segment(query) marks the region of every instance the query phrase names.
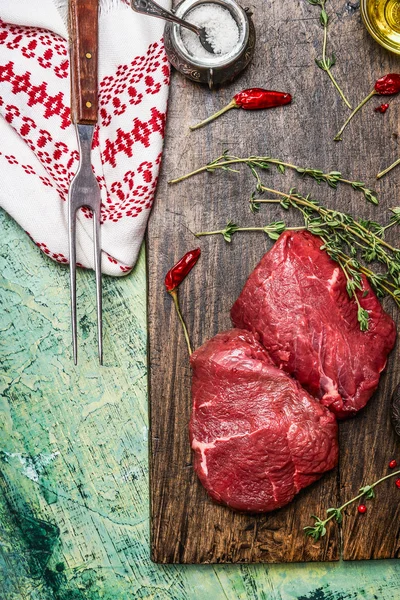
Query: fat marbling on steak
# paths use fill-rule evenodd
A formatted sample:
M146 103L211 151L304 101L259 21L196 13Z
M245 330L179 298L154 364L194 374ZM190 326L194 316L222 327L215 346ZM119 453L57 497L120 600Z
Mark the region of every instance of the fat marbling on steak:
M262 342L275 364L295 377L311 394L315 396L339 418L345 418L353 415L363 408L377 387L381 371L385 368L387 357L394 345L396 335L394 321L385 312L366 279L362 280L363 290L357 293L360 304L369 314L369 329L365 332L360 331L357 315L357 305L354 299L350 299L346 290L346 278L340 267L321 249L322 241L308 232L284 232L271 250L266 253L247 281L242 292L232 308L231 315L234 325L258 333Z
M192 393L193 407L190 425L191 444L195 454L194 467L203 485L214 500L241 511L262 512L272 511L289 503L300 490L320 478L322 474L335 466L338 458L337 425L334 415L313 398L293 379L273 364L266 351L257 340L255 335L247 331L236 329L217 335L195 351L191 358L193 373Z

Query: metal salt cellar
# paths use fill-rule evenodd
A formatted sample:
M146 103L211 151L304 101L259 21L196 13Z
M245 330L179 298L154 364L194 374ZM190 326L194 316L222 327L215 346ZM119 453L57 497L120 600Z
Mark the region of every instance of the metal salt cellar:
M211 88L231 81L245 69L252 59L254 53L256 34L250 11L241 7L235 0L183 0L174 8L172 16L187 21L188 15L194 8L208 4L217 5L228 10L235 21L239 31L239 40L229 53L223 55L213 54L206 58L193 56L188 50L183 43L181 32L181 25L175 22L167 22L164 31L164 42L168 59L175 68L188 78L196 82L207 84ZM170 18L170 14L151 0L132 0L132 8L138 12L165 19Z

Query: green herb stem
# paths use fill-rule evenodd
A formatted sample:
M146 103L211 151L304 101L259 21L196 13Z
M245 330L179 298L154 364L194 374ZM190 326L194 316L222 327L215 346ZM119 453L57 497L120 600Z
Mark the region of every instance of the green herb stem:
M378 93L376 92L374 88L371 93L366 96L361 102L353 111L343 125L339 131L334 138L334 141L341 141L342 139L342 135L344 130L358 111L375 95Z
M379 173L377 174L376 178L379 179L386 175L388 173L393 169L400 164L400 158L398 159L388 167Z
M311 177L319 183L324 182L332 187L336 188L339 183L345 184L350 186L354 189L362 192L367 200L374 204L378 204L378 200L374 191L366 187L363 182L350 180L342 177L341 173L337 171L325 172L319 169L303 167L275 158L267 156L251 156L243 158L230 155L226 152L209 163L191 172L177 178L170 180L168 184L174 184L190 178L204 172L213 172L217 170L234 171L231 166L244 164L250 168L255 176L256 172L255 169L266 170L272 165L276 165L279 171L283 174L286 168L296 171L299 175Z
M240 108L238 104L233 99L230 103L209 117L193 126L188 127L192 131L202 127L220 116L226 112L234 108Z
M178 289L176 288L169 292L173 300L177 315L179 319L182 326L183 331L189 354L190 357L193 353L192 349L187 328L181 312L178 294Z
M241 163L245 163L248 159L242 158L244 159L239 158L232 160L228 160L223 162L223 164L217 164L224 159L224 155L222 155L210 163L199 168L191 172L177 178L168 181L168 184L175 184L190 178L198 174L205 172L212 172L217 169L228 165Z
M360 223L352 219L357 228L355 228L344 223L341 223L341 227L361 239L367 241L363 235L357 230L358 229L372 238L376 244L384 246L393 252L400 252L400 250L394 247L367 229ZM337 211L333 211L324 208L310 201L303 197L296 196L295 200L297 204L308 207L326 218L332 216L332 219L339 214ZM261 191L266 191L291 200L291 195L283 192L272 189L262 185L261 187ZM263 203L263 199L253 200L258 203ZM277 199L276 202L280 202Z
M367 331L369 328L369 315L367 311L362 307L357 294L355 290L352 295L357 305L358 323L359 321L361 331ZM351 287L347 289L352 289L352 278L347 269L347 266L351 261L350 257L344 264L338 256L338 262L342 269L347 281L347 285Z
M400 470L383 477L374 483L360 488L360 493L346 502L338 508L328 509L328 515L326 519L320 519L319 517L313 516L315 522L313 526L307 526L303 528L306 534L317 540L326 535L326 524L330 521L335 518L338 523L342 523L343 513L345 508L364 497L367 499L372 499L375 495L373 491L379 484L386 480L395 476L400 475Z
M374 277L375 273L374 272L363 265L360 264L359 267L360 272L364 274L369 279ZM338 252L338 255L343 259L347 261L348 261L352 260L350 256L342 252ZM398 286L397 286L393 283L389 281L385 281L385 285L389 286L394 289L398 289ZM389 289L385 288L381 283L383 289L384 289L390 294L392 293ZM399 303L400 299L395 296L393 297L395 298L397 303Z
M340 96L344 102L350 110L353 108L345 96L344 93L337 82L332 73L329 64L329 60L326 56L327 38L327 24L324 28L323 49L323 62L324 66L323 70L325 70Z
M377 236L357 221L346 215L320 207L304 198L291 196L263 186L265 190L275 194L284 199L291 199L302 213L307 225L310 215L301 210L301 205L316 211L324 220L317 225L317 230L308 224L307 229L314 234L319 235L318 230L322 225L332 227L334 232L337 227L342 228L352 236L352 244L358 246L363 250L369 249L377 254L371 258L377 259L388 267L389 273L384 276L378 275L357 261L353 268L365 275L375 288L390 295L398 306L400 306L400 265L398 261L399 250L395 248ZM326 249L335 260L344 259L346 263L354 262L354 257L350 257L336 247L333 252L328 241L324 239ZM387 228L399 223L398 209L391 209L394 214L390 223L381 227L382 234ZM340 216L347 217L354 225L354 228L345 223L335 224L335 220L333 227L331 219ZM253 199L249 201L257 204L264 203L283 203L278 199ZM358 315L361 328L365 323L365 316L360 305ZM384 249L379 248L379 243L395 254L394 258L387 254ZM388 276L395 278L395 283L388 280ZM346 277L348 279L348 270L344 269ZM349 240L344 239L344 244L349 244ZM351 287L348 292L352 297ZM352 272L352 278L357 279ZM361 287L356 284L354 287Z
M288 227L282 222L271 223L261 227L256 226L252 227L240 227L230 221L224 229L195 233L196 237L216 235L222 235L227 242L231 242L233 234L237 232L246 232L251 231L264 233L274 240L278 239L279 235L285 231L298 231L307 230L311 233L321 238L325 245L327 252L330 253L330 245L326 235L323 230L327 231L330 226L326 223L319 223L317 226L318 233L313 225L307 222L309 218L308 214L303 214L306 223L304 226L292 227ZM374 285L378 284L380 289L393 298L396 304L400 307L400 291L399 286L386 279L381 277L376 282L377 274L363 265L358 263L357 270L367 278ZM335 249L332 258L338 262L346 277L348 284L352 282L354 278L353 266L354 258L350 256L341 250ZM354 296L358 309L358 319L360 323L360 327L365 331L368 327L368 319L360 303L356 293L354 293L357 288L361 290L361 285L353 285L354 289L351 293L351 297ZM261 200L255 200L255 202L266 202L276 204L281 202L276 199ZM365 249L365 245L359 244L362 249ZM299 211L303 212L300 206ZM351 266L350 272L349 265Z
M230 221L224 229L202 232L197 235L223 235L226 242L231 242L232 236L238 231L256 231L265 233L273 240L277 240L283 231L304 229L321 238L324 248L331 258L337 262L345 274L348 294L357 303L357 317L362 331L367 331L369 324L369 314L363 307L358 294L364 290L362 275L366 276L379 295L389 294L400 307L400 250L391 245L382 238L386 230L396 224L400 224L400 207L392 208L392 216L390 222L384 226L374 222L356 220L351 215L322 207L308 196L304 197L292 190L286 193L268 187L261 183L257 173L256 178L258 191L272 193L276 198L255 198L253 193L250 202L253 212L259 210L260 203L277 204L287 210L292 207L300 212L304 220L304 227L287 227L283 221L277 221L264 226L240 227ZM361 263L356 255L362 252L362 258L367 264L375 260L385 265L387 272L382 274L374 272Z
M272 232L277 231L273 224L269 225L262 227L235 227L234 232L244 232L249 231L262 232L266 233L268 230ZM221 230L199 232L194 235L197 237L215 235L221 234L222 235L226 234L226 228ZM285 227L284 231L302 231L308 228L304 226L294 227Z
M352 107L332 74L331 69L336 63L336 59L333 53L331 59L327 55L327 45L328 31L329 17L326 11L326 0L307 0L312 5L319 6L321 10L320 15L320 22L323 27L322 59L314 59L319 68L327 73L331 81L335 87L344 103L351 109Z
M366 188L363 183L342 178L341 173L334 171L328 173L315 169L305 169L288 162L269 157L251 156L244 158L229 155L227 151L206 165L171 182L176 182L202 172L219 170L238 172L231 167L240 164L247 164L256 181L256 191L274 194L275 198L266 198L256 199L254 191L250 200L250 207L253 213L259 210L261 204L278 204L286 210L294 208L300 212L304 221L304 228L322 239L323 247L332 259L339 263L346 276L348 293L351 299L355 295L358 308L358 319L362 330L367 330L369 314L363 309L356 292L363 292L362 274L366 277L379 296L389 294L400 308L400 249L393 246L384 239L385 232L394 225L400 225L400 207L391 208L392 215L389 222L384 225L371 220L355 219L350 214L327 208L308 196L302 196L293 189L285 193L266 186L261 180L259 171L268 170L273 163L282 174L286 168L294 169L297 173L314 178L318 183L323 181L336 188L339 182L351 185L354 189L363 191L366 199L376 204L378 201L374 192ZM200 232L200 235L221 234L227 242L231 242L232 235L237 231L261 231L268 235L272 240L276 240L282 232L288 228L282 220L260 227L239 227L230 221L224 229L207 232ZM377 261L385 266L385 272L374 272L365 265Z

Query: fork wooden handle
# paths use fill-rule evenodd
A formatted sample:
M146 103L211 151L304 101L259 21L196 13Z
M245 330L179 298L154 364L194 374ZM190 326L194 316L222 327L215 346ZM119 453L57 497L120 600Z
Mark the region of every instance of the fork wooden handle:
M71 118L73 123L86 124L93 124L97 123L98 103L98 0L69 0L69 27L70 49L71 81Z

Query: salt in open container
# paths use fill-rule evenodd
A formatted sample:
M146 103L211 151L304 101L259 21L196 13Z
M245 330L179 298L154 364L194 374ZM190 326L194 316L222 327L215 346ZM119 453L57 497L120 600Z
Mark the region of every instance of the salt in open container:
M210 88L232 80L248 65L254 55L255 37L255 29L249 11L243 8L234 0L182 0L174 10L175 15L199 26L206 28L207 38L214 50L213 54L203 48L197 35L177 24L169 23L165 24L164 41L167 54L172 65L179 71L191 80L208 84Z

